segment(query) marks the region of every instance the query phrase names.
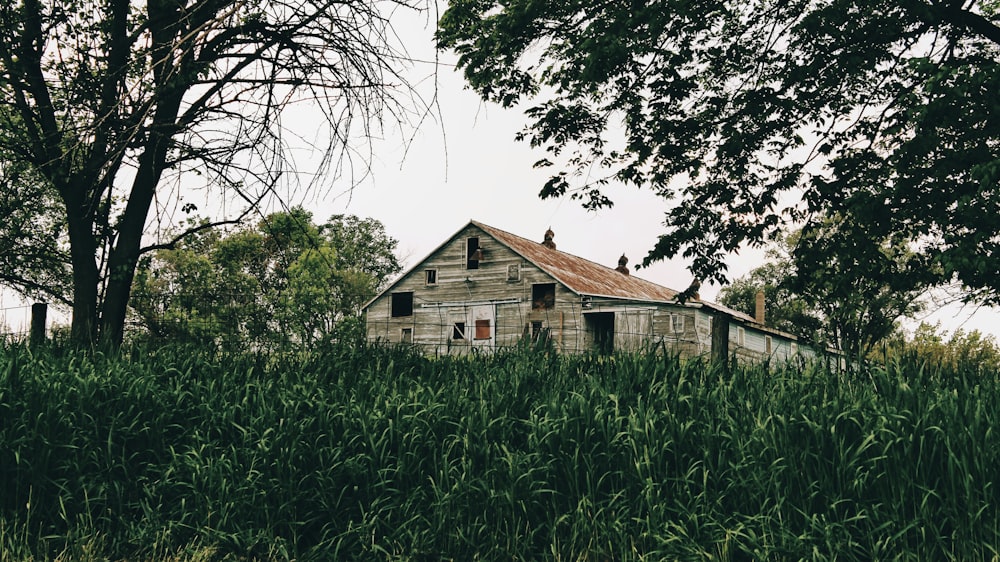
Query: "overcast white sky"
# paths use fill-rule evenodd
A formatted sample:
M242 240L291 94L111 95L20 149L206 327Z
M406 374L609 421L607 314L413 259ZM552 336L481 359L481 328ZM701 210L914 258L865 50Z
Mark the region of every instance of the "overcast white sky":
M541 201L537 194L551 172L531 168L544 154L513 138L526 121L521 113L482 103L476 94L464 88L463 78L451 68L454 57L443 53L436 79L439 102L439 119L425 122L409 143L395 131L386 130L386 139L377 143L372 176L350 191L347 177L301 201L321 222L333 214L344 213L379 219L398 242L405 268L413 266L472 218L527 238L541 240L545 229L553 228L558 249L613 267L624 252L632 266L640 262L662 231L662 220L669 203L647 191L611 186L606 191L616 203L613 208L589 213L571 199ZM975 329L1000 337L1000 314L992 310L960 311L953 307L927 318L949 329ZM397 24L412 58L433 61L432 30L421 17L404 18ZM687 287L692 280L683 260L673 260L636 272L639 277L679 290ZM18 330L26 329L26 311L20 302L8 296L0 297L0 324ZM729 259L730 278L738 277L759 264L764 252L750 249ZM415 63L410 74L427 97L434 91L434 64ZM715 299L719 288L708 284L701 289L702 298Z
M335 190L326 199L309 204L320 220L333 213L347 213L378 218L398 241L407 267L413 266L472 218L521 236L541 241L545 228L553 228L558 249L613 267L624 252L632 265L639 263L658 238L668 202L647 191L611 186L606 190L615 202L615 207L590 213L571 199L541 201L537 195L551 171L532 169L533 163L543 157L543 152L513 138L526 121L520 112L481 102L476 94L465 88L462 76L451 68L455 56L442 53L437 80L442 123L430 123L421 128L402 161L402 143L397 138L384 144L375 163L374 177L348 194ZM991 309L952 306L922 319L941 322L946 330L975 329L1000 337L1000 313ZM693 281L682 259L657 264L635 273L639 276L674 289L684 289ZM431 29L419 24L407 27L409 52L416 58L432 58ZM761 262L764 251L749 249L729 259L730 278L740 277ZM714 300L720 287L708 285L701 289L702 297ZM432 73L432 65L416 64L413 75L423 77Z

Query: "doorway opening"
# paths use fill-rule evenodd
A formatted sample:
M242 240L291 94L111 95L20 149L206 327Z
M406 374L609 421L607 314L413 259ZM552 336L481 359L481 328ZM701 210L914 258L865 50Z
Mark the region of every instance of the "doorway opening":
M597 312L585 314L586 323L593 336L594 350L601 354L611 354L614 350L614 338L615 316L614 312Z

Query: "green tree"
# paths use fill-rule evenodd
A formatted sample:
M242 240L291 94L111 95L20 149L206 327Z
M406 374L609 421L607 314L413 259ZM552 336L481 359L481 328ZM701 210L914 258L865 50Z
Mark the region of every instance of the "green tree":
M977 330L968 332L958 329L946 340L942 332L940 324L929 324L922 321L910 338L896 338L885 346L885 360L895 359L914 360L927 365L952 371L971 371L994 375L1000 371L1000 348L992 336L984 335Z
M19 166L31 172L59 203L57 208L28 206L36 217L51 219L65 239L71 268L72 337L79 342L105 341L114 344L121 340L136 266L143 253L177 244L177 240L151 240L150 220L169 224L173 208L189 208L177 186L189 186L194 171L206 179L205 185L251 208L280 185L282 170L287 169L288 108L307 102L329 129L322 171L339 171L355 151L340 141L352 138L359 125L365 133L385 118L406 119L405 82L395 71L402 57L387 17L397 7L409 7L408 0L389 0L386 4L345 0L280 0L240 2L217 0L17 0L0 4L0 165L5 171Z
M137 271L132 299L133 305L145 327L154 335L161 338L181 338L189 340L214 340L226 333L237 333L238 327L226 320L232 318L227 312L232 307L229 298L233 293L233 288L248 280L234 271L217 267L213 256L221 241L219 233L213 230L205 230L186 237L172 250L162 249L144 257Z
M753 316L756 309L756 296L759 290L764 292L766 305L766 325L794 335L807 342L821 343L827 339L823 331L823 321L818 311L807 303L804 298L792 289L792 278L794 274L794 264L788 259L772 254L767 262L749 272L721 289L718 298L720 303Z
M69 257L65 249L65 226L58 211L58 201L46 183L22 166L4 166L0 160L0 217L4 217L0 229L0 285L8 287L24 297L33 298L54 299L65 305L69 303Z
M935 266L927 264L900 236L880 238L881 234L854 220L853 216L834 215L821 221L815 220L799 235L791 255L795 270L790 282L792 290L801 295L824 321L825 343L841 350L852 360L859 363L865 360L878 343L897 331L899 319L913 316L924 309L924 296Z
M333 247L337 249L336 265L339 270L355 270L366 274L372 279L377 280L378 284L374 289L381 290L401 269L396 253L398 243L388 235L383 224L379 221L371 218L360 218L356 216L339 214L331 217L329 221L320 226L320 231ZM364 302L358 302L359 307Z
M336 270L337 252L332 246L325 244L313 249L304 249L287 270L288 285L280 302L279 314L284 324L304 342L309 343L333 335L337 323L352 313L348 296L358 290L348 272ZM364 287L374 284L365 276L362 282Z
M811 229L795 232L768 252L769 261L720 291L720 302L753 315L756 291L763 290L767 301L767 324L796 335L807 341L840 349L854 362L864 361L879 343L895 333L900 319L912 316L922 310L924 286L921 265L912 265L913 254L906 245L889 241L874 245L869 239L857 246L852 239L862 235L848 220L829 218Z
M332 221L370 225L368 229L341 232L334 237L327 228L315 225L312 214L298 206L287 211L268 215L251 228L245 228L223 235L213 230L200 231L182 240L175 248L158 250L139 264L131 309L153 337L235 342L243 341L308 344L354 332L361 305L402 268L392 252L397 244L376 220L336 215ZM369 272L371 263L382 259L377 276ZM347 248L352 261L343 258L341 248ZM363 241L367 245L363 251L358 249Z
M925 284L959 281L973 290L969 295L988 302L1000 302L1000 104L995 103L1000 84L998 2L990 1L917 0L860 2L852 0L640 0L627 2L454 0L440 19L438 45L456 51L467 81L482 97L510 107L527 101L527 126L519 137L547 151L539 166L558 166L541 191L542 198L570 194L594 208L612 203L606 189L611 181L648 188L675 202L665 219L666 229L643 263L682 254L697 278L725 282L725 257L743 244L762 245L792 224L810 229L830 216L849 217L865 237L854 237L838 255L874 256L883 240L899 237L917 254L912 265L923 264Z

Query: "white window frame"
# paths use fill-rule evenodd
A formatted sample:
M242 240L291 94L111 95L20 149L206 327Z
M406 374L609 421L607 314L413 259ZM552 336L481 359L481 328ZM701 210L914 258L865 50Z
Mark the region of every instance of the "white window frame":
M741 327L737 327L736 340L737 345L741 347L746 347L746 339L745 328Z
M670 314L671 332L676 334L685 332L685 316L681 314L675 314Z

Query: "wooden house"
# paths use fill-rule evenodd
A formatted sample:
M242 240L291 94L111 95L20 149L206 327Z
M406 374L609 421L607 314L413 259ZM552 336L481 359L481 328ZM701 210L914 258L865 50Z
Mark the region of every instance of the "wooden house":
M473 220L364 306L369 340L419 345L429 353L464 353L515 345L525 340L545 340L561 353L635 351L656 347L690 357L709 356L780 360L812 355L812 350L799 345L794 336L764 326L762 301L758 303L757 318L699 298L678 302L678 292L629 274L624 257L615 269L557 250L550 230L541 242L529 240Z

